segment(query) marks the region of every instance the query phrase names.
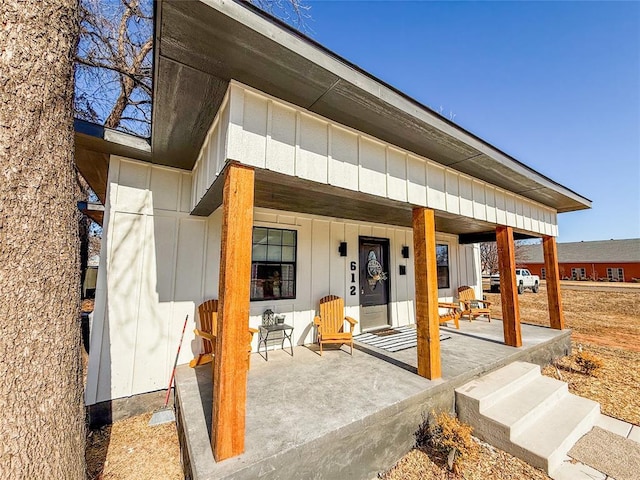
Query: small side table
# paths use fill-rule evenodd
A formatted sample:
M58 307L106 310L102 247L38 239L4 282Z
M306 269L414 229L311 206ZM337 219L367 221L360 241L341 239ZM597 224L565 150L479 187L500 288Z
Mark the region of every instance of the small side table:
M281 348L284 349L285 338L289 340L291 351L291 355L293 356L292 336L294 327L283 323L282 324L264 325L259 326L258 353L260 353L260 345L264 343L265 349L265 353L264 357L267 362L268 360L268 355L267 342L272 335L271 341L278 338L282 338L282 343ZM273 334L281 331L280 336L273 336Z

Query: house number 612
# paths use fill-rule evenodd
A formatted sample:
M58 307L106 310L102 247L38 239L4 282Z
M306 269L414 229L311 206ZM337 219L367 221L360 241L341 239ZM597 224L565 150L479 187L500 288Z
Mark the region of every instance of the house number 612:
M352 261L351 263L350 261L351 279L350 294L351 296L355 296L357 294L357 290L355 285L354 284L356 283L355 274L354 272L357 270L357 265L355 261Z

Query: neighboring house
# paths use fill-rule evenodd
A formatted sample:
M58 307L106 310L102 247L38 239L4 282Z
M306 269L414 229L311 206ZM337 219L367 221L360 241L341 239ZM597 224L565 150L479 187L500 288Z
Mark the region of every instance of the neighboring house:
M622 240L587 241L564 243L557 243L559 270L561 279L625 282L630 282L636 279L640 279L640 239L626 239ZM547 277L541 245L525 245L520 247L522 251L522 263L534 274L539 275L543 280Z
M212 0L205 2L158 2L155 41L153 132L150 142L78 121L76 125L76 156L78 166L104 204L104 228L91 337L86 396L88 406L166 388L185 315L190 317L179 363L188 362L202 345L193 335L196 306L205 299L218 298L226 307L221 322L224 328L237 328L237 338L246 338L246 326L258 326L266 308L283 315L294 328L293 341L299 345L314 342L313 320L320 298L331 293L345 298L346 314L358 320L356 331L417 323L421 333L437 327L437 300L453 300L460 285L470 285L482 297L478 241L497 240L508 246L514 235L545 238L554 247L558 213L590 208L589 200L537 172L266 14L239 3ZM419 359L418 373L433 379L439 376L434 360L425 374ZM432 335L426 348L439 354L438 335ZM514 313L509 328L520 329ZM373 278L371 265L384 273ZM216 369L225 369L224 361L216 360ZM518 347L519 331L510 342Z

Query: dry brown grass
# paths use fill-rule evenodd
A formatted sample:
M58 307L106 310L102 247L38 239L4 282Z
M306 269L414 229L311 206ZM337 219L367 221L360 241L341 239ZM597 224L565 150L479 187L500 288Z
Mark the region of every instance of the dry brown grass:
M577 395L591 399L600 403L602 413L640 426L640 397L638 393L640 389L640 353L617 348L587 344L583 344L583 350L595 354L602 360L603 365L592 377L582 372L576 361L577 348L574 343L573 355L561 359L554 365L547 366L543 370L543 374L567 382L571 392Z
M442 455L447 458L447 467L457 473L466 465L477 461L479 448L477 443L472 439L472 426L461 422L457 417L443 411L437 415L433 411L418 429L415 434L417 447L426 451L431 450L437 455Z
M594 376L603 365L602 359L596 355L592 353L585 350L580 350L575 356L575 362L586 375Z
M573 330L572 338L575 343L588 343L606 346L619 347L629 350L640 352L640 288L627 292L614 292L591 290L574 290L563 288L561 291L566 327ZM538 294L527 292L518 296L522 323L549 325L547 294L543 284ZM500 294L486 293L487 299L492 302L492 316L502 317Z
M153 426L147 426L152 414L144 414L89 432L86 451L87 475L88 480L136 480L157 479L176 480L184 478L180 464L178 440L175 423Z
M413 449L406 455L392 468L380 477L384 480L422 480L431 479L440 480L463 479L471 480L504 479L549 479L549 477L541 471L506 453L482 442L478 442L480 451L475 461L465 464L464 468L457 475L448 470L446 455L436 453L426 449Z

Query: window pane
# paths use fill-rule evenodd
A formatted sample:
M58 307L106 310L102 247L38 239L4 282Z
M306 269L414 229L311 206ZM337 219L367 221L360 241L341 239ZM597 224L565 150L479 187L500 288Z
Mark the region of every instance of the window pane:
M278 246L274 246L270 244L268 247L268 251L267 258L268 261L277 262L281 261L282 249L282 247Z
M289 281L282 283L282 292L281 290L282 297L288 298L292 298L295 296L294 283L295 282Z
M259 300L264 298L263 290L261 282L257 280L252 280L251 285L251 298L254 299Z
M296 232L294 231L288 230L284 230L282 233L282 245L293 246L297 245L296 244Z
M294 271L295 273L294 265L289 265L283 264L281 269L281 273L283 281L291 281L295 280Z
M282 261L289 262L291 262L295 261L295 247L282 247Z
M257 284L256 288L252 290L255 291L259 294L253 298L260 299L266 299L279 298L280 296L281 281L280 276L280 265L257 264L257 279L252 279Z
M265 245L254 245L253 248L252 257L252 261L266 261L267 259L267 246Z
M440 266L447 266L449 265L448 256L448 245L444 245L438 244L436 247L436 253L437 265Z
M268 241L269 245L282 245L282 230L273 229L269 229L268 232Z
M445 289L450 287L449 280L449 266L437 266L438 282L438 289Z
M253 243L256 244L266 244L267 242L267 235L268 229L266 228L254 227L253 232Z

